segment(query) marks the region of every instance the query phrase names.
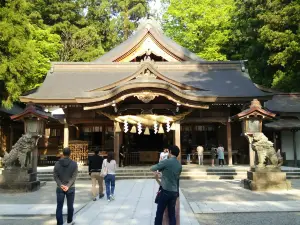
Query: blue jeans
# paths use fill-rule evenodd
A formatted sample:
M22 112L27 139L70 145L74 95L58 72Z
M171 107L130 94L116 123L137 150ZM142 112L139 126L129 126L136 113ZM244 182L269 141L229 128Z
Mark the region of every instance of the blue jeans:
M62 212L64 203L65 195L67 199L67 205L68 211L67 222L70 223L73 221L73 217L74 209L73 204L74 206L75 192L75 187L70 188L67 192L64 192L61 188L57 187L56 191L57 199L57 206L56 213L57 225L63 225L63 216Z
M187 154L187 162L190 162L190 155L192 154Z
M109 174L107 174L104 179L105 179L106 190L107 198L108 199L110 199L110 196L113 195L114 195L115 185L115 175Z
M178 197L178 193L164 190L162 190L159 197L156 214L155 221L154 225L162 225L162 222L165 209L168 207L168 213L169 221L169 225L176 225L176 219L175 210L176 202Z

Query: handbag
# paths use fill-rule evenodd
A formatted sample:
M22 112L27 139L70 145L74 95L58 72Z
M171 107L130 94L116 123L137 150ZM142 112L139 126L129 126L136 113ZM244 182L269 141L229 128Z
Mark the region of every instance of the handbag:
M107 160L106 160L102 163L105 163L104 166L101 171L100 175L101 177L105 177L107 174L108 173L107 168Z

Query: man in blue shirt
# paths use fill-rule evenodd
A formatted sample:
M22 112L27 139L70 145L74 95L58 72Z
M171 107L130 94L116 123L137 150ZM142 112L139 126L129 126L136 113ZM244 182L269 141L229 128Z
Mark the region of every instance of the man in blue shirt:
M179 195L179 180L182 169L182 165L180 163L177 159L180 151L177 146L171 146L169 149L169 158L160 162L157 164L151 167L151 171L158 171L162 172L162 176L161 181L162 190L159 196L157 210L155 220L155 225L162 225L163 215L166 208L168 206L169 225L176 225L176 221L175 212L176 201Z

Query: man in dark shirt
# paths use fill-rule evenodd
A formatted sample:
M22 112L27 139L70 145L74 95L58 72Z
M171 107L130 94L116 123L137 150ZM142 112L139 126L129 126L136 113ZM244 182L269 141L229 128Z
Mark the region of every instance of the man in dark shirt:
M182 166L177 159L180 149L176 146L171 146L169 149L169 158L165 160L161 161L157 164L151 167L151 171L156 171L158 170L162 172L161 185L162 189L158 201L157 210L155 220L155 225L162 225L163 215L166 208L168 206L169 225L176 225L176 221L175 212L176 201L179 195L179 178L182 170Z
M63 225L63 217L62 212L64 201L65 195L67 199L67 206L68 210L67 223L71 225L74 224L73 217L74 210L75 186L75 181L77 176L78 168L77 163L70 159L71 150L68 148L63 148L63 155L64 157L59 160L55 165L54 170L54 178L57 184L56 194L57 196L57 206L56 213L57 225Z
M103 160L103 156L99 156L99 149L95 150L95 154L89 159L89 173L91 177L92 181L92 187L93 201L94 201L98 200L96 199L97 195L96 184L98 181L99 191L99 198L103 198L104 197L103 190L103 178L104 177L100 176Z

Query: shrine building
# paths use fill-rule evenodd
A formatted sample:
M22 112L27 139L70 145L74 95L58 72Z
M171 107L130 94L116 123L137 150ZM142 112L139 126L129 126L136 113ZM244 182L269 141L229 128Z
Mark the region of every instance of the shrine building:
M145 20L131 37L113 49L92 62L54 62L42 85L36 90L20 97L22 102L37 104L52 112L55 117L59 119L61 123L48 125L46 131L46 138L39 148L40 157L55 157L63 146L68 146L72 143L85 143L89 152L99 148L103 155L109 151L114 151L117 159L120 146L125 144L127 164L134 165L153 163L158 161L159 152L165 147L174 144L180 147L182 162L186 160L186 152L188 148L196 149L199 144L205 147L205 159L210 159L210 149L220 144L224 145L227 164L249 164L249 148L247 140L242 136L242 127L240 122L232 122L229 118L247 108L253 99L258 99L262 104L268 100L272 99L272 94L264 92L252 82L243 61L206 61L175 42L165 35L158 24L152 20Z

